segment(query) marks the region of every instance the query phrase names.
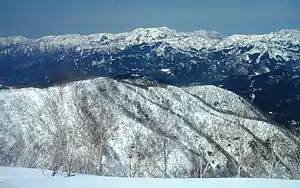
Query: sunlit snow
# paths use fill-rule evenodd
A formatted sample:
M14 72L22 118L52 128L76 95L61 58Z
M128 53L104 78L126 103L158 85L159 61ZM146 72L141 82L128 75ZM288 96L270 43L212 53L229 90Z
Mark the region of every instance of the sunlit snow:
M82 187L91 188L98 187L107 188L155 188L159 187L170 188L194 188L198 187L203 188L258 188L299 188L300 184L300 180L287 180L265 179L212 179L167 179L135 178L131 178L105 177L85 175L77 174L71 177L65 177L63 173L54 177L49 176L45 170L43 174L41 169L10 168L6 167L0 167L0 187L3 188L75 188L84 188Z

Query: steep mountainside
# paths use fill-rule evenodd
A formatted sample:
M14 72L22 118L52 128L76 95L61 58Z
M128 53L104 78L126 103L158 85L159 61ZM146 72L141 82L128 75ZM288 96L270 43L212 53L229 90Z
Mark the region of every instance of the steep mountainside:
M146 76L161 83L179 86L206 84L217 85L234 92L246 98L272 117L277 123L286 125L289 129L300 129L300 30L286 30L260 35L241 35L223 36L219 33L206 31L199 31L187 33L180 32L164 27L159 28L140 28L131 32L116 34L102 33L85 36L76 35L49 36L36 39L29 39L22 37L16 37L0 38L0 83L4 89L8 86L21 87L31 86L44 87L55 84L84 79L90 77L107 76L121 78L129 78Z
M178 87L153 84L150 86L142 80L132 79L117 80L106 78L97 78L44 89L30 88L1 90L0 95L0 165L6 165L43 168L73 172L90 173L105 175L139 177L264 177L287 178L300 178L300 139L281 128L267 122L265 117L250 104L232 92L213 86L200 86Z

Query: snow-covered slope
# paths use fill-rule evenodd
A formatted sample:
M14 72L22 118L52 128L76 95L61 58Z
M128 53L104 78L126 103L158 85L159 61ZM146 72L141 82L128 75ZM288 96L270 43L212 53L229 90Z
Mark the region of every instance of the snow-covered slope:
M0 90L0 128L1 149L0 164L5 165L32 167L70 171L74 172L102 174L112 176L149 177L254 177L298 178L300 173L299 150L300 142L298 138L286 131L267 122L265 118L249 103L233 93L213 86L199 86L181 87L157 85L158 86L137 85L137 80L115 80L107 78L100 78L85 81L73 82L62 86L43 89L32 88Z
M68 188L80 188L84 187L95 188L100 186L106 188L106 187L115 188L153 188L161 187L170 188L193 188L197 187L206 188L217 188L221 185L225 188L283 188L281 187L290 188L298 188L300 184L300 180L286 180L264 179L189 179L169 179L123 178L104 177L85 175L79 174L73 177L51 177L42 175L41 170L37 169L12 168L0 167L0 184L1 188L55 188L59 187Z

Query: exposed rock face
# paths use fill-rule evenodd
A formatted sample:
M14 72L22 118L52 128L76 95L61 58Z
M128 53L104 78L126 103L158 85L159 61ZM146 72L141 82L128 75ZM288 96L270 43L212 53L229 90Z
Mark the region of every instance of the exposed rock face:
M0 165L5 165L46 168L58 170L93 173L103 175L141 177L262 177L285 178L300 178L300 142L298 138L285 130L267 122L266 118L250 104L232 92L213 86L199 86L181 87L157 85L147 86L143 80L115 80L107 78L97 78L44 89L29 88L19 89L9 89L0 91Z

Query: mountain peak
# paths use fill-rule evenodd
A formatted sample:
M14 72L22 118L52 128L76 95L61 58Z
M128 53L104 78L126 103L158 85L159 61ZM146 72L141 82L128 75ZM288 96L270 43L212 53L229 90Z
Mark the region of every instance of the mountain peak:
M180 34L174 30L171 29L165 26L162 27L152 28L140 28L136 29L129 33L129 36L133 36L145 38L156 39L162 39L168 37L168 38L172 37L176 37Z
M162 27L157 27L143 28L138 28L133 30L133 32L144 31L153 31L153 32L157 31L166 32L171 32L176 30L171 29L166 26L160 26Z

